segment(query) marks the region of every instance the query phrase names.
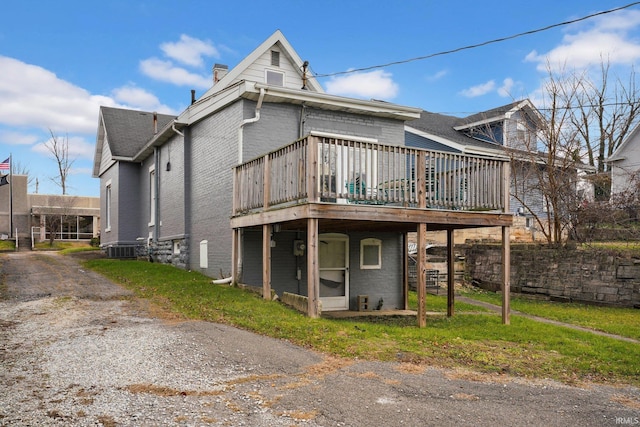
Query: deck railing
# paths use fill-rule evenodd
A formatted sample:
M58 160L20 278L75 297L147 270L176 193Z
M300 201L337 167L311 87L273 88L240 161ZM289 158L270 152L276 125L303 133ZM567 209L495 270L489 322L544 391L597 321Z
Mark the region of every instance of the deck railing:
M349 203L441 209L476 210L503 210L505 205L507 159L474 156L368 142L316 136L311 135L259 158L235 167L234 180L234 215L245 213L277 205L319 202Z

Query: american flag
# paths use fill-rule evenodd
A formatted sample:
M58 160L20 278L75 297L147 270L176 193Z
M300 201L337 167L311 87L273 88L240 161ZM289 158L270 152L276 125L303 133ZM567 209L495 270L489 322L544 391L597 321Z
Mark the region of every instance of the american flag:
M8 157L8 158L1 162L0 165L0 170L9 170L10 168L10 157Z

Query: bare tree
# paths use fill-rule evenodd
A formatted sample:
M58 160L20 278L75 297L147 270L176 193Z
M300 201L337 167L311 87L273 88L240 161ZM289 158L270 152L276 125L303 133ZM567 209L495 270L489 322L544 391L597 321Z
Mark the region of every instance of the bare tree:
M611 156L638 122L640 118L640 90L636 83L637 76L633 68L626 81L611 75L609 62L604 60L600 64L599 80L595 81L589 77L587 73L574 74L571 79L579 83L579 90L570 106L572 112L571 123L582 139L587 156L588 165L595 167L598 173L602 174L607 171L607 165L605 159ZM596 196L600 199L604 200L609 198L610 188L606 179L600 181L596 187Z
M67 195L67 179L72 166L75 160L70 158L69 153L69 145L68 134L63 138L56 136L53 131L50 129L51 138L45 145L56 161L58 169L58 175L50 179L60 187L63 195Z
M76 204L77 198L73 196L50 196L49 202L49 206L55 206L55 209L48 213L44 219L44 225L50 246L52 247L56 238L62 238L62 233L65 225L68 225L76 220L76 216L72 213L73 209Z
M11 165L13 169L13 174L20 175L27 175L27 185L31 185L35 179L35 177L31 176L29 168L27 166L16 160L13 160L13 164Z

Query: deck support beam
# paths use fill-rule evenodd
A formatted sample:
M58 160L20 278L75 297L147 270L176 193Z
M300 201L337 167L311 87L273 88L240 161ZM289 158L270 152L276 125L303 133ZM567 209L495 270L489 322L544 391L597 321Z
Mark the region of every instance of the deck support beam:
M318 318L320 314L319 303L320 305L319 290L319 276L318 223L318 219L312 218L307 219L307 267L308 309L307 313L310 318Z
M502 229L502 323L506 325L510 325L510 250L510 227L503 226Z
M426 327L426 242L427 224L422 223L418 225L417 236L417 296L418 300L417 321L418 327Z
M409 291L409 265L408 261L409 257L408 248L408 233L404 232L402 241L403 247L402 253L403 267L403 288L402 292L403 298L403 309L408 311L409 307L408 297Z
M263 256L262 260L263 270L262 274L263 288L263 299L270 300L271 298L271 242L272 224L264 224L262 228L263 230Z
M454 242L454 229L447 229L447 267L448 271L447 280L447 316L451 318L454 314L455 298L455 290L454 286L455 282L455 265Z
M234 228L232 231L232 271L231 269L232 284L238 283L240 279L239 275L240 251L240 229Z

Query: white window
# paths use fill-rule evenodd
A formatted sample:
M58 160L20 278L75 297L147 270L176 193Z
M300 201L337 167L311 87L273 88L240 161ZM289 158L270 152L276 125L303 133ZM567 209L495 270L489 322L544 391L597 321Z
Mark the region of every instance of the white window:
M108 180L105 186L105 232L109 232L111 229L111 220L112 216L111 212L112 206L112 189L111 180Z
M360 269L381 269L381 240L373 238L368 238L361 240L360 245Z
M283 72L266 69L265 72L265 80L268 85L279 86L284 86L284 78L285 76Z
M149 199L150 213L149 226L155 226L156 206L156 192L155 165L149 168Z

